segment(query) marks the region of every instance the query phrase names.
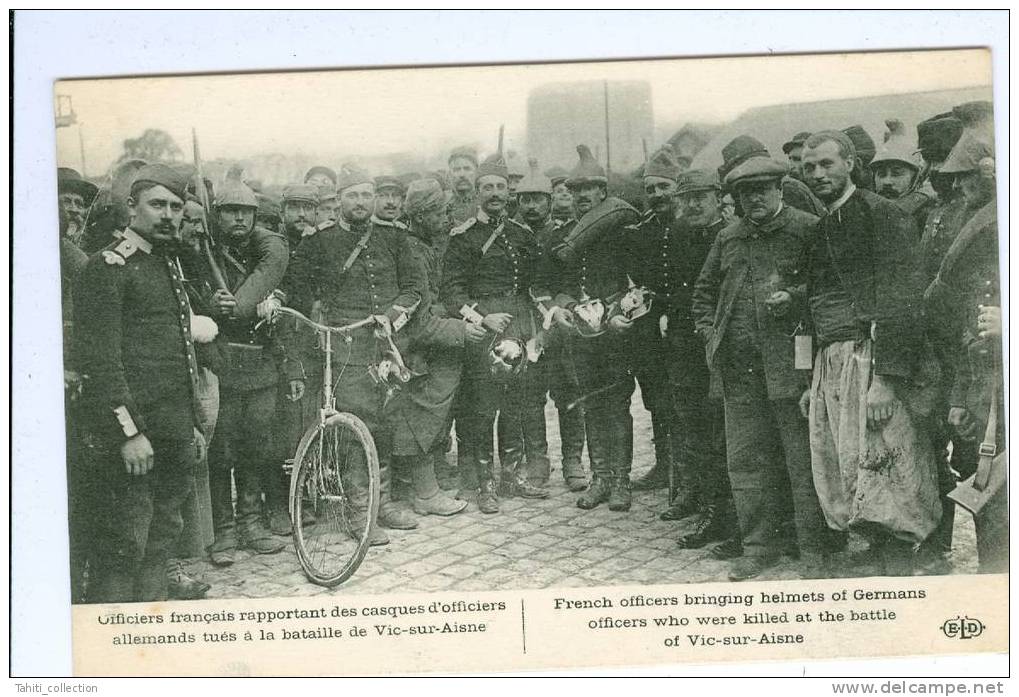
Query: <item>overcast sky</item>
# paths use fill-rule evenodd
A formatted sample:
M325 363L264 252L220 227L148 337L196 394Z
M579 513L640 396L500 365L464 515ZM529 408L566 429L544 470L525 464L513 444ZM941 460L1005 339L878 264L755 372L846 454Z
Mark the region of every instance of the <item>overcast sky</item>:
M147 127L169 131L189 158L191 126L198 128L203 158L237 158L276 151L286 154L327 152L354 159L365 155L412 151L430 153L463 142L495 145L497 126L504 122L510 147L524 142L527 97L532 89L543 84L587 80L642 80L650 83L656 125L684 120L723 122L754 106L988 85L990 81L990 53L974 50L797 56L779 56L484 67L346 71L117 79L57 82L54 92L71 97L80 125L57 129L58 164L80 168L79 127L83 136L89 175L101 174L120 154L122 140L140 135Z

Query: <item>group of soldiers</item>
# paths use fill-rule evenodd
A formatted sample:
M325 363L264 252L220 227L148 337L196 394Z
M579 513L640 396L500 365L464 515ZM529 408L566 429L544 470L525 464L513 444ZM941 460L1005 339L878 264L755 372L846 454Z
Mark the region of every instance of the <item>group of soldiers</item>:
M861 127L795 134L776 156L749 134L726 143L718 170L693 169L667 145L649 157L640 174L645 198L631 203L610 195L606 172L584 145L572 169L511 168L500 151L483 160L469 147L455 149L441 173L372 177L356 167L314 167L274 199L236 171L215 187L188 166L135 162L103 192L72 170L59 170L73 581L76 601L117 602L203 597L209 585L186 574L179 560L207 554L216 566L233 564L237 549L278 554L292 530L282 465L321 406L323 348L316 334L289 320L272 321L285 304L328 326L374 317L375 322L332 347L335 408L362 418L379 448L382 495L371 545L388 544L387 529L414 529L421 515L498 514L501 498L548 498L554 459L581 509L630 510L633 490L670 489L663 520L692 519L677 544L731 560L730 580L752 579L787 555L799 559L804 578L847 572L899 575L948 572L954 510L949 493L1004 447L994 155L990 103L969 103L920 123L914 140L893 120L879 147ZM1008 557L1003 489L976 519L981 571L1001 571ZM635 434L629 405L637 387L651 418L655 464L641 478L631 479ZM396 393L378 382L381 336L393 337L413 377ZM550 459L544 409L550 396L557 413L562 453ZM861 534L870 546L846 558L848 532Z

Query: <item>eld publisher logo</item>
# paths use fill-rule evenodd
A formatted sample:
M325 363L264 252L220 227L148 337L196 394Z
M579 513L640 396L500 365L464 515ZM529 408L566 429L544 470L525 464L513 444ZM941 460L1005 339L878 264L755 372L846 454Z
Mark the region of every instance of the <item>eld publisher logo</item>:
M957 618L947 620L941 625L941 630L947 638L967 639L971 639L981 635L985 627L979 619L974 619L967 617L955 617Z

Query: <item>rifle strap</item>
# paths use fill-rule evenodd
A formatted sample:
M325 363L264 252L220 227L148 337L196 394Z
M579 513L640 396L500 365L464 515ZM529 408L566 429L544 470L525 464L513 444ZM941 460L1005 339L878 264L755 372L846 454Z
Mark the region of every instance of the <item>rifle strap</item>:
M996 378L992 385L989 412L983 441L979 446L979 464L973 482L973 487L983 492L990 480L992 465L994 459L997 454L996 442L998 415L998 384Z
M500 236L505 226L505 222L501 222L494 230L485 243L481 246L481 254L484 256L498 237Z
M346 260L341 270L340 275L342 275L349 271L361 253L367 246L371 237L372 229L370 224L368 230L364 233L355 246L353 250Z

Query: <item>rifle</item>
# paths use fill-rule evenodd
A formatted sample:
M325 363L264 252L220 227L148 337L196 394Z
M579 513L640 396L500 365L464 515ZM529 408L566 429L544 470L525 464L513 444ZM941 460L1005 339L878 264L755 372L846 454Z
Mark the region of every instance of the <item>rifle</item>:
M215 242L213 239L209 225L209 219L210 203L208 197L208 193L203 175L198 140L195 127L192 127L193 154L195 171L195 182L196 194L201 204L203 231L199 240L202 252L205 258L217 289L229 291L225 277L215 258L214 251Z

